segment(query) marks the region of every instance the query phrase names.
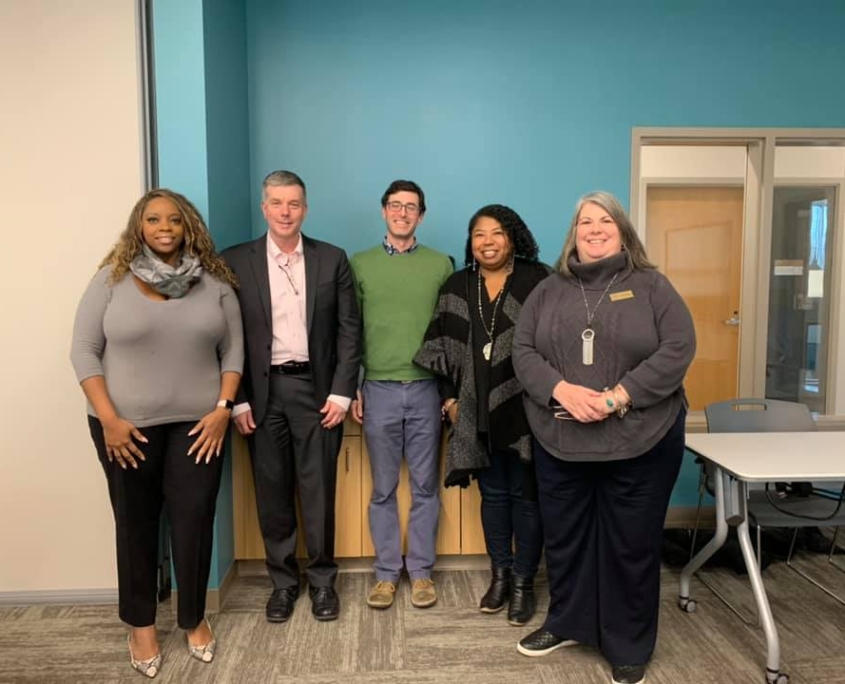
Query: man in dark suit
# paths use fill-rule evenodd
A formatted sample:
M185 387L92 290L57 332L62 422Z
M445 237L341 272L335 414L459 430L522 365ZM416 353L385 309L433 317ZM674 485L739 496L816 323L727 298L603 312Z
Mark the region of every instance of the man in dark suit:
M238 278L246 348L244 375L232 417L239 432L248 438L252 459L260 524L265 544L267 566L275 587L265 610L269 622L285 622L291 616L299 591L299 571L295 556L296 540L295 484L299 488L309 563L307 569L313 615L319 620L337 619L340 602L333 586L338 569L334 559L336 460L341 446L343 420L356 391L361 354L360 318L350 268L343 249L303 236L300 229L307 213L306 188L301 178L290 171L274 171L264 179L261 207L269 229L264 237L226 249L223 256Z

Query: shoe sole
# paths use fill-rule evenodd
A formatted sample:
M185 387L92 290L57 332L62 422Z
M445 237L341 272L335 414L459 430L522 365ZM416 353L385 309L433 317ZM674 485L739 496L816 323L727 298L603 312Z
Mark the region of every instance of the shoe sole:
M335 614L335 615L322 616L318 616L314 615L314 619L320 622L328 622L333 621L338 619L339 615Z
M643 678L642 678L636 682L630 683L625 683L628 684L644 684L646 678L643 675ZM616 680L612 678L611 679L612 684L621 684Z
M377 610L385 610L392 607L393 603L382 604L378 603L372 603L369 601L367 601L367 607Z
M501 612L505 607L504 603L503 605L497 608L493 608L481 607L479 612L486 614L493 614Z
M517 649L520 654L530 657L540 657L545 656L559 649L577 644L577 642L572 640L564 640L562 642L544 650L531 650L524 648L519 642L517 645Z
M429 608L435 605L437 601L435 600L428 602L423 603L421 602L414 602L412 599L412 605L417 608L422 609Z
M510 619L508 619L508 623L513 626L524 626L530 622L530 617L528 620L522 621L518 621Z
M274 617L266 616L266 620L271 623L278 624L284 623L288 621L291 617L282 618L278 618Z

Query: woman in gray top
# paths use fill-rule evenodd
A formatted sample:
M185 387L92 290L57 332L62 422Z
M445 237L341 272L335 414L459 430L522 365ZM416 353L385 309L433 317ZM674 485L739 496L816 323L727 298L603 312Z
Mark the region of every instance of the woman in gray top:
M129 644L131 666L148 677L155 677L162 664L155 626L160 512L164 505L170 522L175 573L178 584L178 625L186 630L189 654L204 662L212 661L216 641L204 616L212 549L215 505L222 472L222 451L231 410L241 375L244 355L241 317L232 273L219 257L201 215L183 195L161 188L147 193L134 207L124 232L85 291L75 318L71 356L76 375L88 400L89 428L107 479L116 528L120 618L130 625Z
M526 413L535 438L534 452L551 600L545 625L521 640L517 649L527 656L543 656L574 641L599 648L612 667L612 683L635 684L645 681L645 668L656 642L659 595L660 553L663 521L683 457L686 405L682 382L695 353L695 332L687 306L666 278L649 262L643 246L619 202L606 192L595 192L580 199L558 266L559 274L542 282L525 302L514 334L513 361L518 379L526 392Z

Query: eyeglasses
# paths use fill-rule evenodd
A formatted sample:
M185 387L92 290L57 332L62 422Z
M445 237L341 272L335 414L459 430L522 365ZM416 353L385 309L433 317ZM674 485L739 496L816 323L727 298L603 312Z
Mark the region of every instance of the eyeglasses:
M404 208L405 212L410 215L417 214L419 211L419 205L412 203L404 203L397 201L391 201L386 203L386 207L393 212L400 212Z

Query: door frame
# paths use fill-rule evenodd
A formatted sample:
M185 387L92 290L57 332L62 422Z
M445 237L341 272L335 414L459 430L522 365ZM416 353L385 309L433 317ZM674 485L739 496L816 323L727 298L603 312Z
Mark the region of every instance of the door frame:
M772 208L775 180L775 152L777 144L792 143L845 147L845 128L769 128L633 127L631 141L630 215L637 220L639 234L644 238L647 228L644 221L645 195L648 185L731 185L737 182L720 183L715 178L650 179L644 182L641 171L641 153L644 146L665 145L706 146L710 145L743 146L747 149L744 202L743 257L740 300L743 324L739 332L738 367L738 396L765 396L768 301L768 263L771 250ZM837 393L837 373L840 341L839 326L845 315L841 310L845 299L839 295L843 284L840 236L845 226L845 184L841 178L834 181L812 179L811 184L837 185L836 211L832 242L833 266L826 379L829 394L827 413L845 412L845 397L840 400ZM789 184L788 179L778 179L777 185ZM693 417L696 424L704 419L702 415Z

